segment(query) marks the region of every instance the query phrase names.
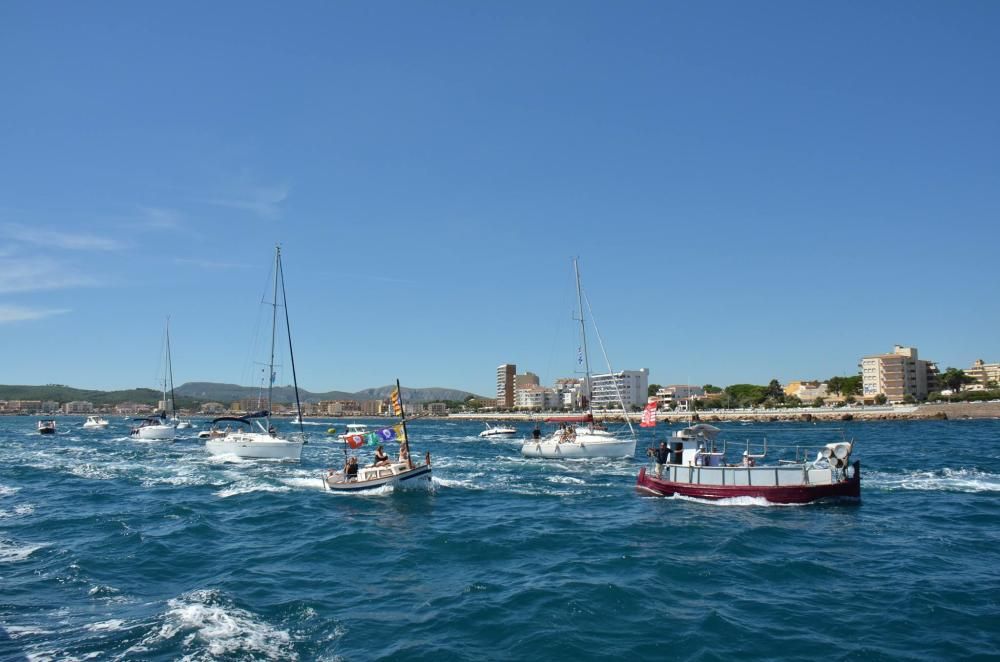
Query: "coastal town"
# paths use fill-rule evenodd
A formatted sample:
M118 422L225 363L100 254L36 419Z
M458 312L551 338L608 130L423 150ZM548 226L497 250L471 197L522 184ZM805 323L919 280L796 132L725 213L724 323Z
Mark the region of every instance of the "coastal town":
M529 419L541 412L594 410L597 417L620 418L623 409L635 416L652 404L661 420L755 420L948 417L1000 416L1000 363L977 360L966 369L947 368L942 372L934 361L920 359L917 347L897 345L889 353L861 356L857 375L825 379L796 379L784 384L775 379L766 385L734 384L723 387L710 384L659 384L651 382L649 368L591 375L588 391L586 379L577 376L557 378L551 386L543 386L538 375L530 371L518 372L516 363L503 363L496 368L496 399L469 395L460 400L412 401L407 404L412 415L481 418ZM39 414L140 416L174 408L168 398L147 402L125 401L103 405L82 399L62 402L56 400L0 399L0 415L30 415ZM304 417L381 417L389 414L389 398L324 400L301 403ZM182 416L238 415L261 409L257 396L227 402L207 401L176 409ZM294 416L294 402L275 402L275 415Z

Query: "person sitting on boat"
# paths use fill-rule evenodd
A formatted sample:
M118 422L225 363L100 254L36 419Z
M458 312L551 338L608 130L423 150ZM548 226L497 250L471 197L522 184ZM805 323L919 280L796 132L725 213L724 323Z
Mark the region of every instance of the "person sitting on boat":
M742 466L747 467L751 467L755 466L755 462L753 458L749 455L748 451L744 451L742 459Z
M540 428L536 425L533 430L532 433L532 438L538 441L541 437L541 432Z
M274 425L269 425L268 431L269 435L273 437L276 436L276 429Z
M413 468L412 462L411 464L408 448L408 443L404 442L400 445L400 449L398 461L406 463L408 470Z
M657 477L658 478L662 477L662 471L664 466L668 463L670 455L670 451L665 441L662 441L659 447L655 449L650 449L655 460L655 469Z
M385 453L382 445L378 445L375 451L374 460L374 466L387 466L390 464L390 460L389 456Z

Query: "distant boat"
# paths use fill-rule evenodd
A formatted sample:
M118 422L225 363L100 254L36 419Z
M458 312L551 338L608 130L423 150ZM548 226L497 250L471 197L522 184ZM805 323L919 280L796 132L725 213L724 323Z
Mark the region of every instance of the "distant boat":
M343 434L339 435L339 438L345 441L350 437L357 435L367 435L369 431L367 424L351 423L346 425L346 430Z
M756 498L779 504L801 504L819 500L860 498L860 461L850 461L855 443L846 441L827 444L820 448L815 460L780 461L767 465L760 464L767 454L766 440L762 454L751 454L748 443L738 464L726 464L726 446L715 441L720 429L707 424L697 424L675 432L669 441L664 464L640 468L635 489L641 494L655 496L685 496L699 499L714 500L744 497Z
M130 429L130 436L135 439L161 441L173 441L176 435L175 425L168 419L166 409L154 415L133 419L139 423ZM163 402L171 407L171 414L175 414L174 409L174 390L172 376L172 369L169 334L169 317L167 318L165 335L164 372L162 384ZM170 398L167 397L169 383Z
M516 435L518 430L512 426L499 424L492 426L486 421L486 429L480 432L479 437L487 438L492 437L502 437Z
M271 349L268 370L267 409L253 414L241 417L221 417L214 420L206 444L206 450L213 455L233 455L243 458L260 458L299 461L305 440L300 425L300 439L290 439L279 436L270 419L271 414L275 359L274 355L277 318L279 287L280 282L281 304L285 311L287 329L288 312L281 259L280 246L276 246L275 253L272 310ZM298 414L301 421L301 413L290 330L288 328L288 339ZM227 423L227 429L220 429L219 423Z
M585 391L588 396L588 413L583 416L546 419L546 422L561 422L560 428L547 438L543 438L536 432L537 436L524 442L521 450L524 457L553 459L576 458L610 458L631 457L635 454L636 437L623 406L623 413L630 430L631 438L623 439L617 437L601 425L594 422L590 396L591 380L586 339L583 300L578 263L575 258L573 261L579 310L579 318L582 347L581 352L585 367Z
M53 420L43 420L37 422L37 431L41 434L56 434L56 422Z
M107 420L99 416L88 416L86 420L83 425L83 428L104 428L108 427L109 423Z
M174 424L176 429L188 429L193 427L193 424L189 420L180 418L179 417L175 417L170 420Z

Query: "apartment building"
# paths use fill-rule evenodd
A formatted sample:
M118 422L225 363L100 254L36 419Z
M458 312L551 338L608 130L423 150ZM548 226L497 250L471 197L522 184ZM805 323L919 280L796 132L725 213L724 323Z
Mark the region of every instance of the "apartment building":
M1000 384L1000 363L995 363L987 364L981 359L977 359L970 368L965 370L966 374L974 379L984 387L989 387L990 382Z
M618 405L620 394L626 408L633 407L643 407L647 403L649 370L645 368L638 370L628 370L591 376L591 390L592 406L596 408L614 407Z
M62 408L65 414L86 414L94 411L94 407L91 402L83 401L72 401L64 404Z
M497 367L496 378L496 388L497 396L496 407L503 409L512 409L515 405L515 388L516 364L503 364Z
M902 402L909 396L918 400L926 398L929 392L929 387L933 386L937 372L936 364L918 358L917 348L895 345L892 353L862 357L860 365L862 374L863 396L867 398L883 394L889 402Z
M804 402L814 401L817 397L822 398L828 397L828 388L826 383L815 380L809 381L795 381L789 382L784 389L784 395L797 397Z

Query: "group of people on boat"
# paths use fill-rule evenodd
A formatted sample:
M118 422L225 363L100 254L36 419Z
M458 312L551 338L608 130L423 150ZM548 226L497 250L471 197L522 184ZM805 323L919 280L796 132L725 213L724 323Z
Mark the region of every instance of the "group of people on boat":
M661 478L663 469L670 461L672 452L666 441L662 441L657 448L647 448L647 456L652 457L654 461L654 468L657 478ZM696 466L723 466L722 453L715 453L706 451L703 445L699 445L694 462ZM735 467L755 467L755 461L748 451L743 451L742 460L739 464L729 464L724 466Z
M346 459L342 473L346 482L352 482L357 480L359 468L358 460L358 456L351 456ZM373 462L371 466L376 467L389 467L392 463L391 459L384 449L383 445L379 444L376 448L374 454ZM407 442L403 442L400 446L400 450L398 458L398 463L405 463L408 471L414 468L409 455ZM336 474L335 470L331 469L328 472L331 477ZM427 462L429 465L429 452Z

